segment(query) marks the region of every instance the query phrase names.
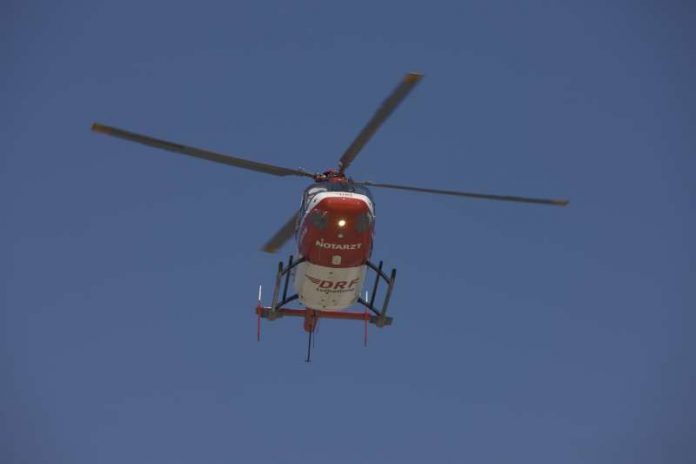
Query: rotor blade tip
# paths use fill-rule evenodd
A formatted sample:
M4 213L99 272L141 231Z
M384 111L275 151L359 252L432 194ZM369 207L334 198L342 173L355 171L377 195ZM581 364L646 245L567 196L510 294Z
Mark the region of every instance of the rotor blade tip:
M410 84L418 81L423 77L423 73L411 72L406 75L405 82Z
M563 207L568 205L569 204L569 200L554 200L553 203L554 205L563 206Z
M93 123L91 127L92 130L96 132L105 133L109 133L109 131L107 127L102 125L98 123Z

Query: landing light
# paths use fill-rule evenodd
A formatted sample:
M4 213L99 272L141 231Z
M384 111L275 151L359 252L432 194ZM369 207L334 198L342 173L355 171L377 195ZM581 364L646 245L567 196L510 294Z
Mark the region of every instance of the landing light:
M346 224L346 220L344 219L340 219L338 222L338 227L344 227Z

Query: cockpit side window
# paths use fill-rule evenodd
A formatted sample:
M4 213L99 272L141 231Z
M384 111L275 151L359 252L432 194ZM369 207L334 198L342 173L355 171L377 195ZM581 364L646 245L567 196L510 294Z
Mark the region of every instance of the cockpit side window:
M315 196L319 193L327 191L326 187L322 186L313 185L306 189L303 198L301 208L301 213L304 214L310 203Z

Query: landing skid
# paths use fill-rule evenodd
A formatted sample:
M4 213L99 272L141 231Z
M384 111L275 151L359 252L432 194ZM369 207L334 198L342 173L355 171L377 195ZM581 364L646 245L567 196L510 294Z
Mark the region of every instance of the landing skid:
M287 308L286 305L298 299L298 294L288 296L288 290L292 271L301 263L305 261L304 257L294 262L292 256L290 256L286 267L283 262L279 262L271 306L263 306L261 302L261 293L259 289L259 300L255 311L257 315L257 340L260 340L261 318L271 321L287 316L292 317L302 317L304 321L304 329L309 335L307 363L310 359L312 340L312 336L317 326L319 319L335 319L363 321L365 325L365 346L367 342L367 325L372 324L380 328L391 325L393 321L392 317L386 315L395 281L396 275L396 269L392 269L390 275L384 274L382 261L376 266L371 262L367 260L366 265L375 275L371 294L365 298L359 297L357 302L365 308L363 312L349 311L336 311L294 308ZM375 302L381 281L388 286L380 308L376 307Z

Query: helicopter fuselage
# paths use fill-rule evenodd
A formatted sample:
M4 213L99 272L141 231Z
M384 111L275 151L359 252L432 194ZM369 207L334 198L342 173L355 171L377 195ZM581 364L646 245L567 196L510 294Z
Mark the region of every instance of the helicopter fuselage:
M304 258L295 271L295 288L299 299L308 309L338 311L348 309L357 301L364 283L367 262L372 250L375 212L370 193L365 187L357 189L352 184L345 182L325 182L314 184L307 189L303 198L296 235L299 255Z

